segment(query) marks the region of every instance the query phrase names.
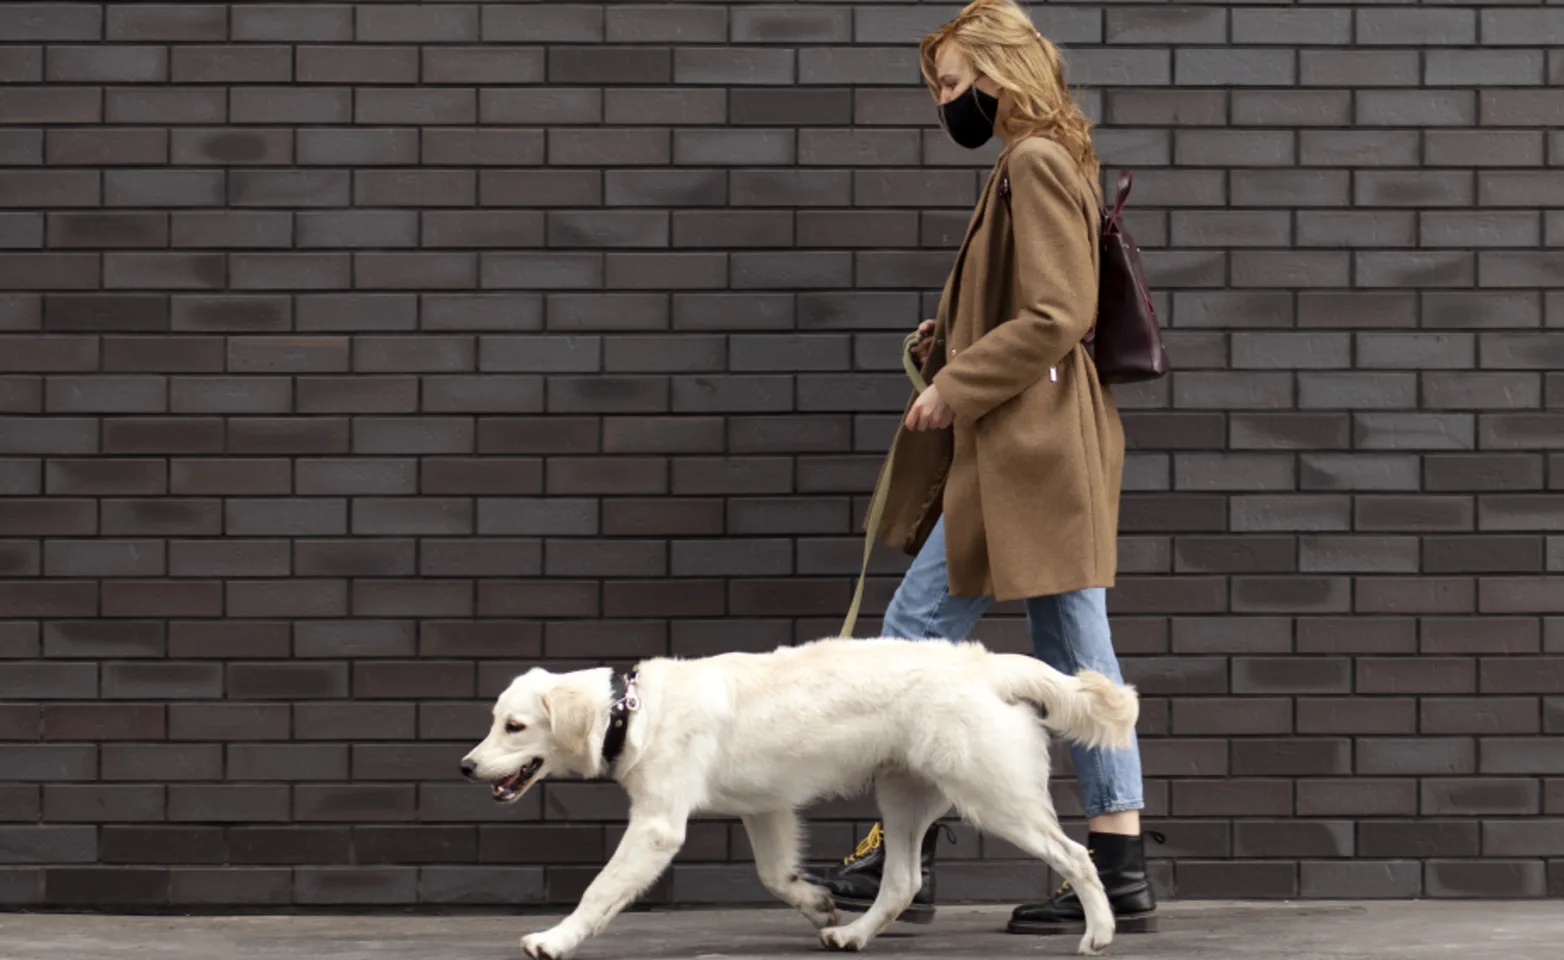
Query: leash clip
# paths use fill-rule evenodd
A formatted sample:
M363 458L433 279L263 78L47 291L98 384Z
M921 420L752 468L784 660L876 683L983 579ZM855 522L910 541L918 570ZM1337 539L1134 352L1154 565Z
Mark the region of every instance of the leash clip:
M626 688L625 693L620 702L628 712L637 712L642 704L636 692L637 677L633 676L626 679Z

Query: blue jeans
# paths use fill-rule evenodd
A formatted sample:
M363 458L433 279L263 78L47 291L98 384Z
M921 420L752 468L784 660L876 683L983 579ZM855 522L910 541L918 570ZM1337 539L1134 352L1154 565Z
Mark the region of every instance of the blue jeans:
M941 517L905 575L884 616L883 636L907 639L964 640L993 601L990 597L955 597L948 592L944 525ZM1058 595L1028 599L1025 603L1034 653L1040 660L1069 675L1089 668L1117 681L1123 680L1112 644L1103 588L1091 588ZM1070 749L1087 817L1143 808L1142 776L1138 742L1119 750L1088 749L1071 744Z

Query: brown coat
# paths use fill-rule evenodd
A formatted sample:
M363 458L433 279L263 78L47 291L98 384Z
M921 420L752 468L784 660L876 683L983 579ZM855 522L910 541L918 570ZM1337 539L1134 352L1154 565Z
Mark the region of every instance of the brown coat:
M914 433L902 426L895 441L888 494L876 538L904 552L915 554L944 510L950 593L1006 600L1049 595L1114 583L1118 511L1123 461L1123 432L1110 391L1100 383L1082 341L1096 318L1100 222L1096 194L1066 150L1054 141L1033 136L1012 146L1008 162L1013 220L994 176L989 176L941 298L934 343L923 371L956 413L952 428Z

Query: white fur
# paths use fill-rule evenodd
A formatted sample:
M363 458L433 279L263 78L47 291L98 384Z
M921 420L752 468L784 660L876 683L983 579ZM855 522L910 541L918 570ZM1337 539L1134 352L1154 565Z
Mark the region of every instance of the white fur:
M1080 952L1094 954L1110 943L1115 925L1103 888L1085 848L1062 834L1048 794L1047 728L1073 741L1109 748L1128 744L1139 710L1134 690L1087 671L1071 678L1030 657L989 653L980 644L883 640L824 640L765 654L728 654L697 660L654 659L639 665L640 709L631 715L625 750L612 771L603 769L599 753L609 724L613 677L607 668L556 675L538 667L517 678L497 701L491 733L468 754L474 780L503 781L538 757L544 764L527 786L555 772L592 777L612 774L630 795L630 820L622 842L569 918L521 942L529 957L564 960L654 882L680 850L689 816L701 812L741 816L748 831L760 878L769 891L807 916L828 948L860 950L907 908L919 886L919 842L930 825L954 805L965 820L1014 844L1052 865L1080 893L1088 921ZM827 892L798 878L800 831L796 810L822 798L856 793L873 782L886 834L886 864L878 898L868 913L841 927Z

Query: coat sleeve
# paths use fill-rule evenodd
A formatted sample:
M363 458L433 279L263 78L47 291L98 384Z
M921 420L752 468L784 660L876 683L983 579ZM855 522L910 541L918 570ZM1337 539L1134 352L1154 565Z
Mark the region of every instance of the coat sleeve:
M1028 388L1061 362L1089 331L1096 315L1098 279L1091 230L1082 213L1081 192L1086 182L1063 149L1049 141L1029 141L1023 149L1016 150L1009 161L1015 265L1021 304L1020 314L1001 323L951 358L933 382L959 418L975 421Z

